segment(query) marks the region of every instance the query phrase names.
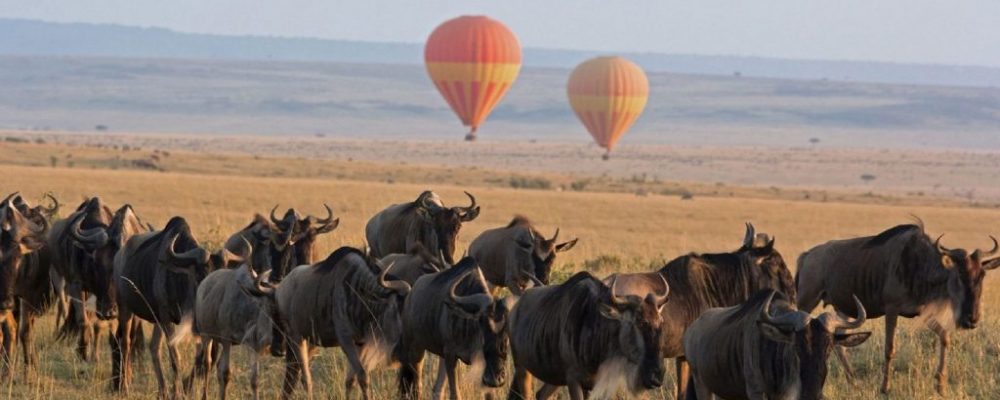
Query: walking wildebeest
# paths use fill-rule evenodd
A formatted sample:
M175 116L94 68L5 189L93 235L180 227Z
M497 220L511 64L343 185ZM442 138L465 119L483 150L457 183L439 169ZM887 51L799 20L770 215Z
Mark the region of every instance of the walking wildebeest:
M242 263L244 259L250 256L249 249L244 254L236 255L225 249L213 254L204 249L192 235L188 224L182 217L173 217L161 231L144 233L133 236L116 256L114 261L118 309L118 325L115 336L111 341L112 353L112 390L127 392L131 375L131 342L134 317L153 323L154 327L149 349L157 379L160 397L165 397L167 392L159 355L160 343L166 336L169 360L173 374L172 396L177 398L179 386L178 357L176 345L185 335L190 327L198 283L213 270L227 267L231 263Z
M543 284L548 284L549 274L557 253L567 251L575 246L577 239L557 244L559 228L550 239L546 239L534 228L529 220L522 216L515 216L507 226L484 231L470 245L470 255L478 261L485 277L492 285L507 288L516 295L520 295L524 288L533 284L536 280Z
M302 381L310 399L313 392L310 358L314 348L340 346L350 364L345 383L348 396L357 382L365 399L370 398L367 370L388 360L400 337L400 313L405 297L411 286L402 280L386 280L391 266L380 269L375 260L358 249L343 246L318 264L298 266L285 277L275 291L281 327L286 336L286 370L282 395L283 399L290 397L302 374Z
M940 237L933 242L925 232L921 221L916 224L899 225L874 236L831 241L808 250L799 257L796 279L799 293L797 300L799 309L806 311L813 310L821 301L850 316L856 312L850 295L856 294L872 319L885 316L886 332L885 362L883 372L882 392L888 392L892 373L892 360L895 354L894 335L898 317L910 318L921 316L939 337L940 348L936 387L939 393L944 393L946 380L946 354L950 339L949 331L956 325L962 329L973 329L980 319L980 300L986 271L1000 266L1000 258L989 259L998 254L997 240L991 236L994 247L991 251L976 250L970 253L962 249L949 249L940 245ZM852 375L844 350L838 347L837 353L849 376Z
M513 298L503 299L493 297L485 280L473 257L465 257L453 268L420 277L416 282L405 302L402 315L403 337L400 346L400 391L404 398L419 399L422 362L424 355L428 351L442 358L437 381L434 388L435 398L440 398L446 377L450 392L450 399L456 400L460 398L456 376L456 367L459 360L466 364L481 363L485 366L481 379L483 385L494 388L504 385L505 366L508 350L506 322Z
M405 281L412 286L421 276L438 272L451 268L440 254L436 257L428 251L419 242L413 244L406 254L390 254L378 260L383 265L393 265L393 276L397 279Z
M43 218L36 223L36 218L30 218L24 215L12 202L9 197L0 207L0 331L2 343L2 364L3 374L8 376L12 371L11 365L13 345L15 341L16 285L22 269L28 269L22 263L26 257L44 246L48 228L47 220ZM51 290L48 286L44 290Z
M622 381L632 393L662 385L664 370L660 339L663 320L660 315L670 289L665 279L661 278L660 287L641 295L615 295L616 280L614 276L610 287L587 272L579 272L561 285L536 287L525 291L509 315L509 336L515 371L509 399L528 399L532 375L547 384L537 394L538 399L546 399L560 386L568 386L571 399L582 400L588 391L591 398L606 399L613 395Z
M690 367L694 391L690 387L686 398L702 400L712 400L714 395L726 399L791 399L820 400L827 373L827 358L835 345L850 347L859 345L869 338L870 332L846 333L842 331L859 328L865 322L865 311L858 300L859 317L853 321L841 315L826 312L814 318L806 312L797 310L784 295L772 289L758 291L744 305L709 309L690 325L684 335L685 354Z
M379 258L395 253L406 253L414 242L422 243L432 254L442 253L449 264L454 264L455 243L463 222L473 221L481 210L472 194L466 193L472 203L467 207L445 207L437 195L430 191L425 191L414 201L390 206L374 215L366 225L366 238L374 257Z
M243 229L229 237L224 246L231 251L239 251L243 239L249 240L253 248L253 266L258 274L267 270L271 271L269 279L273 283L279 282L286 273L298 265L310 264L314 262L314 249L317 236L333 231L339 224L339 218L334 219L331 208L324 203L328 216L321 219L312 215L303 218L293 209L288 209L282 218L278 219L274 213L278 207L277 204L270 212L270 221L259 214L255 215L253 221Z
M742 304L759 290L771 288L779 291L794 299L795 287L792 277L781 255L774 247L774 239L765 234L756 232L752 224L747 223L744 239L740 248L733 252L713 254L690 254L679 257L669 262L658 271L645 273L619 274L616 295L648 293L658 287L661 277L665 277L671 289L671 298L662 311L662 318L665 322L661 336L663 357L676 358L677 388L677 398L683 398L688 380L688 367L684 358L683 333L692 322L705 310L710 308L734 306Z
M252 395L255 400L259 398L259 357L271 342L273 311L276 311L271 294L274 289L266 280L267 271L259 275L248 262L241 267L234 269L220 269L209 274L198 286L194 309L194 324L191 331L201 339L196 360L202 361L202 365L193 366L190 379L205 378L202 394L203 399L207 397L208 382L207 377L214 363L218 365L219 398L224 400L230 377L230 354L232 345L245 345L251 358L250 364L251 374L250 380ZM218 358L214 360L213 346L222 346Z

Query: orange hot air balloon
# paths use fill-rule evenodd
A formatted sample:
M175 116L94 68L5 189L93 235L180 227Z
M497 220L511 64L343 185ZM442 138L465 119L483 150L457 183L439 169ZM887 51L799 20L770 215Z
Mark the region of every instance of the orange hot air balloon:
M593 137L596 143L607 150L603 158L607 160L615 144L637 119L646 105L649 91L647 77L641 68L632 62L620 57L596 57L580 64L571 73L567 86L567 93L571 107Z
M477 129L499 102L518 75L521 64L521 49L517 37L500 22L484 16L462 16L444 22L432 32L425 45L425 60L428 73L437 88L465 126L471 127L466 140L475 140Z

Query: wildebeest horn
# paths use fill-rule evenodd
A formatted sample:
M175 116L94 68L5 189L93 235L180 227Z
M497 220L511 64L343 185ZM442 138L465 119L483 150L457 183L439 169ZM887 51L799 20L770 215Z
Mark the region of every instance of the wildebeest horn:
M51 192L47 192L44 196L49 198L53 204L48 208L43 208L43 213L47 215L50 218L56 215L60 209L61 205Z
M945 254L950 252L950 249L949 249L945 247L940 244L941 239L944 235L945 234L941 234L935 241L934 244L937 249L940 253Z
M247 286L245 283L241 284L241 289L252 296L263 297L270 297L274 294L275 288L273 284L267 281L271 271L269 270L258 275L248 263L246 266L249 275L253 280L253 286Z
M395 280L387 281L386 278L390 270L394 266L395 262L393 262L384 267L379 275L378 280L379 285L386 289L390 290L402 296L406 296L410 292L411 287L408 283L402 280Z
M1000 244L993 235L989 236L993 243L993 250L985 251L978 249L974 252L978 254L980 260L986 259L992 257L996 255L1000 252Z
M549 240L549 242L554 243L557 241L560 231L560 230L561 229L557 228L554 234Z
M272 223L276 225L282 222L280 221L282 220L277 219L275 215L275 212L279 206L277 203L272 209L270 212L269 216Z
M751 248L755 237L755 227L749 222L745 222L746 227L745 236L743 242L743 246L747 248Z
M106 229L101 227L90 228L85 231L81 230L83 221L87 215L83 213L79 213L74 219L72 226L69 232L75 240L91 248L99 248L105 246L109 240L109 236Z
M433 211L439 210L440 206L434 202L428 201L433 197L434 193L430 191L424 191L418 199L418 204L425 209Z
M658 308L667 302L670 289L669 285L665 277L662 273L657 273L661 279L664 285L664 289L662 294L655 294L655 299L654 297L655 304Z
M462 221L470 221L475 219L478 215L478 209L476 200L474 196L469 193L468 191L463 192L469 197L470 201L470 205L467 207L455 207L456 210L459 211Z
M206 263L209 257L208 253L202 247L197 247L179 254L177 253L175 248L176 242L180 235L176 233L171 239L167 251L168 259L176 265L186 263L199 263L203 264Z
M464 296L458 296L455 291L458 285L469 275L474 271L469 270L454 280L449 289L449 300L460 307L464 311L470 314L470 317L476 317L486 310L493 301L492 296L487 293L480 293ZM469 312L468 307L475 307L475 311Z
M20 196L20 192L18 191L10 194L1 202L0 203L5 204L12 204L12 200L16 197Z
M805 313L793 312L788 312L780 316L775 317L770 314L770 306L777 292L772 291L763 305L759 318L760 321L768 323L777 327L783 331L798 331L804 327L808 317ZM807 317L804 320L803 316Z
M618 276L616 273L612 278L611 285L609 285L610 292L610 296L612 304L616 306L625 306L632 305L638 303L637 301L633 301L631 298L635 296L618 296L615 289L617 284Z
M12 229L18 232L15 241L19 241L30 236L35 236L35 242L44 242L44 238L49 228L47 219L42 218L39 224L25 217L12 203L9 197L0 207L0 209L7 209L8 216L0 216L0 222L4 225L3 229ZM22 230L22 226L28 229Z
M852 321L851 319L840 313L832 320L832 328L837 329L855 329L861 327L866 320L866 311L863 305L856 295L852 295L855 303L858 316Z
M313 221L313 222L324 225L333 222L333 213L331 207L324 202L324 207L327 213L327 217L323 219L318 219L313 216L309 216Z

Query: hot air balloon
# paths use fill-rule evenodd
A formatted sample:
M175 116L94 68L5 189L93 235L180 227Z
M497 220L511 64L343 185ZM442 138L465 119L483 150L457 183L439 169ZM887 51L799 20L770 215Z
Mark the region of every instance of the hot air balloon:
M516 78L521 67L521 49L517 37L500 22L485 16L462 16L444 22L432 32L425 45L425 60L428 73L434 84L465 126L471 128L465 140L475 140L477 129L499 102Z
M575 113L592 136L597 144L606 149L603 159L607 160L616 143L637 119L646 105L649 91L647 77L641 68L632 62L621 57L596 57L580 64L571 73L567 86L567 92L570 104Z

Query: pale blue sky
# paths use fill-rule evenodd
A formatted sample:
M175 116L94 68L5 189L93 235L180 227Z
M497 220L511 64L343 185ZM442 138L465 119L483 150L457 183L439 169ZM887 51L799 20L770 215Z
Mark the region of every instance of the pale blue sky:
M25 18L64 22L86 22L163 27L185 32L313 37L373 41L421 42L440 21L462 14L487 14L504 22L516 32L525 46L613 51L642 51L699 54L724 54L816 59L865 60L949 64L1000 66L1000 0L851 0L823 1L799 0L708 0L686 1L646 0L578 0L570 1L518 0L491 1L465 0L363 0L353 1L309 0L0 0L0 17Z

